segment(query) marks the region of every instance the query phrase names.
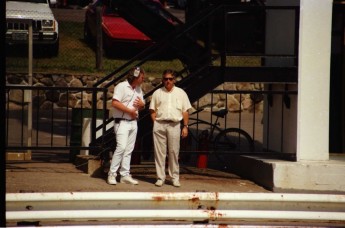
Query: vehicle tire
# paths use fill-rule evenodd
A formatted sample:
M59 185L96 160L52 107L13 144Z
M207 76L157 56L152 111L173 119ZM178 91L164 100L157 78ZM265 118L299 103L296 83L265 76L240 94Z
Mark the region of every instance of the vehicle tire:
M237 128L229 128L220 132L216 137L214 141L214 148L215 156L224 166L221 168L226 169L230 169L230 162L234 154L249 153L254 151L254 144L253 140L249 134L245 131L241 129Z
M50 48L50 54L53 58L54 57L58 56L59 50L59 38L58 38L55 44L53 44Z

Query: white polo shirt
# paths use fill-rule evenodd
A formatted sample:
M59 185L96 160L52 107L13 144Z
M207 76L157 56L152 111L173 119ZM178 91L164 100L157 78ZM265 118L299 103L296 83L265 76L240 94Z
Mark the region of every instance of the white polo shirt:
M140 86L137 86L133 89L131 85L129 84L127 80L121 82L115 86L113 95L112 99L118 100L120 102L126 106L130 108L134 108L133 103L138 96L143 102L144 100L143 95L144 97L144 95ZM119 118L132 119L132 117L128 114L121 111L115 108L114 107L113 118Z

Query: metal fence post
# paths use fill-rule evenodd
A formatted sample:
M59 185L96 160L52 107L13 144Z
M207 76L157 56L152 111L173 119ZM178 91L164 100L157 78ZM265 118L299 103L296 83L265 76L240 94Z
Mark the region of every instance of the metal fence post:
M33 34L32 21L31 19L28 23L29 27L28 28L28 82L31 87L33 84L33 79L32 75L33 69L32 70L33 60ZM28 101L28 119L27 134L28 132L27 141L27 146L31 148L32 142L32 119L33 113L32 115L33 110L32 103L32 90L26 90L26 93ZM28 157L31 161L31 149L26 152L28 153Z

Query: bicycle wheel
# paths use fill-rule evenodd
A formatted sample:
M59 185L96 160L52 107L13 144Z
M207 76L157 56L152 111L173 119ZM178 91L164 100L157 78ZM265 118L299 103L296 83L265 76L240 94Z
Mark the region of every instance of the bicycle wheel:
M202 120L197 121L190 124L188 130L189 130L188 139L189 146L191 150L198 151L202 150L201 145L204 145L205 142L201 142L201 140L207 140L208 144L208 148L204 148L204 149L213 150L213 144L210 142L213 142L214 138L214 136L219 134L221 130L218 126Z
M188 129L189 133L187 138L181 140L181 148L180 152L182 151L180 157L183 162L190 165L196 165L195 162L197 162L199 154L212 152L213 148L213 135L217 135L220 131L220 128L217 126L208 122L201 120L197 120L191 119L196 122L190 123Z
M248 133L241 129L237 128L229 128L220 132L216 137L214 143L214 149L216 158L225 166L221 168L228 169L230 166L231 155L251 152L255 151L254 150L254 143L251 137Z

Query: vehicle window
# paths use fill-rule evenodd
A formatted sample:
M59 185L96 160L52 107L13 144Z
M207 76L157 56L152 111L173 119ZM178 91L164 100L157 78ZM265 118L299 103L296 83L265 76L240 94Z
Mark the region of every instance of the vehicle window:
M5 0L8 1L12 1L23 2L38 3L47 3L47 1L45 0Z

